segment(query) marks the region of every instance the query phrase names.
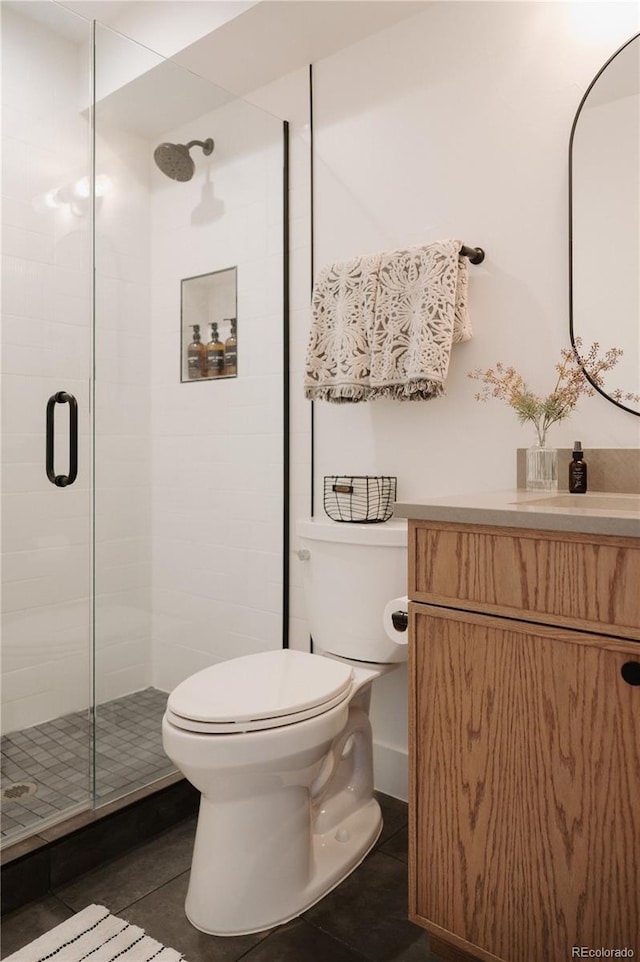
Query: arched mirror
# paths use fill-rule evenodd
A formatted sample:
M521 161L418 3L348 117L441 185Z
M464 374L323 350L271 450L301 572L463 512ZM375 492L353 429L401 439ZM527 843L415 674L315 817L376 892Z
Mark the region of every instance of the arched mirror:
M580 337L585 348L598 341L603 351L615 346L623 351L622 357L600 386L594 385L603 396L625 410L640 416L640 403L628 395L640 395L640 59L640 37L640 33L625 43L603 66L587 89L576 114L570 137L570 333L572 344Z

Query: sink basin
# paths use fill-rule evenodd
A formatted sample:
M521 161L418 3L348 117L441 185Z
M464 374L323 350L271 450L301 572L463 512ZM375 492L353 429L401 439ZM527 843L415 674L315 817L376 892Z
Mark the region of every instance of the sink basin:
M583 509L610 512L611 511L621 511L627 513L640 513L640 496L631 494L627 495L619 495L594 493L582 495L558 494L524 502L513 502L514 504L518 503L524 506L536 506L554 508L560 508Z

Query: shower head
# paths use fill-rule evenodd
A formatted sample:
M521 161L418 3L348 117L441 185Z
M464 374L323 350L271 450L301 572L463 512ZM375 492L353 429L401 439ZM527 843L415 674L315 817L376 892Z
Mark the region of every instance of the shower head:
M196 146L202 147L205 156L210 155L214 148L214 140L210 138L205 141L194 140L189 142L185 145L181 144L162 143L154 150L154 159L157 166L165 175L174 180L185 182L191 179L195 170L195 164L189 153L191 147Z

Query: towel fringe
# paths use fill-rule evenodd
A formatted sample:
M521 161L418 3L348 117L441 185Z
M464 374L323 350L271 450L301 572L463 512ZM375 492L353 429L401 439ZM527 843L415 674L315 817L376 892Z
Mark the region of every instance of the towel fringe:
M336 403L353 403L366 400L369 395L369 389L367 384L357 386L353 385L339 385L305 386L305 398L312 400L323 400Z
M387 398L404 401L421 400L429 400L446 395L445 385L441 382L428 379L418 379L404 383L382 386L374 386L369 389L366 399Z

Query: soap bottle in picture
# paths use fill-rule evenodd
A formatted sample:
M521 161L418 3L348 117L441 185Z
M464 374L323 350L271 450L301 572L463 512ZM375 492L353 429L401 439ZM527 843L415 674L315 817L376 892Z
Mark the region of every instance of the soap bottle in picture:
M569 476L568 489L570 494L579 494L586 493L587 489L587 464L583 459L583 455L582 446L580 441L575 441L572 455L572 459L569 465Z
M237 375L237 351L236 328L236 318L230 318L231 332L224 345L224 372L226 376Z
M206 373L206 349L200 338L200 325L193 325L193 341L188 345L187 354L187 374L189 379L201 379Z
M218 335L218 325L214 321L211 325L211 339L207 344L206 348L207 356L207 377L218 377L224 373L224 346Z

